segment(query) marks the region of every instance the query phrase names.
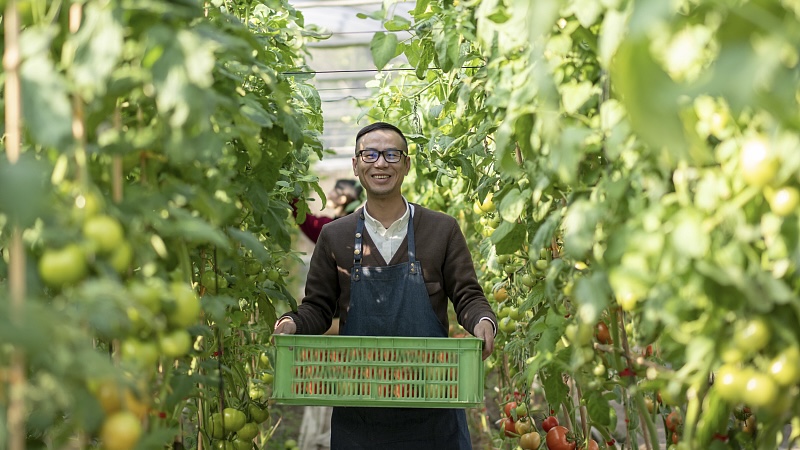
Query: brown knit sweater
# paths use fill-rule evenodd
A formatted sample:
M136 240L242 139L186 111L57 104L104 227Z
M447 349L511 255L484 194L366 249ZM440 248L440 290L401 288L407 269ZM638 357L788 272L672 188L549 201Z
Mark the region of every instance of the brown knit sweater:
M472 260L464 237L455 219L445 214L414 205L414 223L417 257L423 268L423 275L433 309L441 323L448 329L447 304L448 298L452 300L458 321L471 334L481 318L487 317L496 323L496 318L488 303L478 282ZM361 212L360 208L354 213L327 224L323 227L311 259L306 283L305 296L296 313L286 313L296 322L297 334L323 334L330 326L337 301L340 313L340 329L346 322L350 296L350 277L353 261L356 223ZM365 228L362 266L387 266ZM400 264L408 261L408 246L406 237L388 265Z

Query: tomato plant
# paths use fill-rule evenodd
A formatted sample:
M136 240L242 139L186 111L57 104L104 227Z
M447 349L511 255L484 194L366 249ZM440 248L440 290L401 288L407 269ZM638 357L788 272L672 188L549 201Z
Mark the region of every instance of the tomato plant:
M748 84L744 91L724 78L724 66L760 60L755 46L738 46L756 36L770 36L789 48L796 43L784 37L784 26L769 27L746 21L748 6L701 1L665 7L663 15L649 14L643 4L610 2L587 9L585 2L545 3L529 6L484 2L474 8L462 2L420 2L409 13L409 40L393 46L373 46L373 58L381 63L402 52L413 70L376 79L377 95L363 115L393 121L415 134L416 173L408 196L458 217L471 248L484 292L493 294L501 285L509 295L501 302L488 295L499 319L498 350L487 362L498 382L498 399L537 386L542 390L531 411L555 409L580 419L576 431L594 425L609 443L618 421L611 417L610 399L624 406L627 427L647 428L651 448L664 448L668 442L658 442L654 420L659 417L658 392L683 415L680 446L708 449L714 436L735 423L725 420L737 403L753 401L762 409L775 388L793 386L770 410L770 434L797 419L796 380L779 355L783 348L798 348L798 311L791 305L800 280L793 267L798 255L794 193L800 186L800 161L796 156L797 124L785 119L793 114L792 101L779 106L763 99L764 90ZM769 70L788 92L794 92L792 61ZM795 17L784 5L759 5L754 8L772 18ZM720 15L741 18L720 26L709 26L708 18ZM424 81L426 88L409 94L407 85ZM669 93L658 99L647 95L656 86ZM640 434L632 433L632 447L642 445ZM759 433L753 446L769 445ZM707 40L690 38L702 30ZM655 36L652 27L668 31Z

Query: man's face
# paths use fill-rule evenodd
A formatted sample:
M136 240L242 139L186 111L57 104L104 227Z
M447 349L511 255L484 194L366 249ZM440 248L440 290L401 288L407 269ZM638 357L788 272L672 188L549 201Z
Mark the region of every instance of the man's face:
M369 198L383 198L400 195L402 183L410 168L410 162L407 156L402 156L398 162L391 163L386 161L385 155L378 156L377 161L370 163L364 162L362 157L358 156L358 152L365 150L385 151L390 150L401 151L407 154L407 148L402 138L395 131L384 129L378 129L363 135L358 143L357 154L352 160L354 172L367 192Z

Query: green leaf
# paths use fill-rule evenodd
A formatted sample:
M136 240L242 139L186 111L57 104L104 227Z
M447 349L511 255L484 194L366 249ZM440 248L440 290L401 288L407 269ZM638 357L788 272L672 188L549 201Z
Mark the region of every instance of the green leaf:
M503 219L508 222L517 222L525 213L528 202L530 198L530 190L526 189L523 193L516 187L504 195L498 207L498 211Z
M515 221L512 222L504 221L492 234L490 238L491 242L496 246L496 252L499 254L509 254L519 249L520 242L524 242L526 235L526 230L524 225Z
M400 16L395 16L390 20L386 21L383 25L386 30L391 31L398 31L409 30L411 25L410 21L404 17Z
M611 427L613 430L616 424L610 423L611 416L610 411L611 408L608 400L604 397L600 391L589 390L583 392L583 399L587 406L587 411L592 422L596 422Z
M620 46L611 67L611 79L620 99L626 108L630 122L635 130L646 142L658 149L665 147L674 153L672 158L686 156L688 144L684 134L684 129L678 113L678 89L669 77L654 59L649 50L649 40L642 38L624 40Z
M597 89L591 81L583 81L571 80L570 82L559 87L562 97L562 102L566 113L570 114L574 114L589 100L591 96L597 93Z
M588 29L594 24L603 12L603 7L602 3L596 0L574 0L572 3L572 8L576 17L582 26Z
M543 379L542 382L544 388L546 400L549 404L551 409L557 409L566 402L569 390L562 377L561 371L552 365L549 365L542 370Z
M377 32L373 37L370 44L370 49L376 66L379 70L384 68L389 61L396 56L398 41L397 37L392 33Z
M11 223L23 228L31 227L38 218L52 207L48 204L48 188L49 184L47 179L50 169L46 164L35 159L33 153L22 153L20 159L12 165L5 157L0 157L0 215L5 215Z
M578 316L583 323L588 323L593 324L598 321L602 312L610 305L611 292L605 275L597 272L585 277L581 277L576 281L574 291L574 297L578 304Z
M33 55L22 62L20 69L20 75L22 91L22 107L25 125L35 141L43 146L65 148L72 141L72 114L71 103L68 96L68 87L62 75L57 72L53 63L47 58L48 52L44 50L41 54ZM24 39L27 34L23 33L20 39Z
M602 67L608 68L611 64L612 59L625 35L625 24L629 15L628 11L622 11L610 10L605 13L602 25L602 32L599 37L598 59Z
M543 248L548 245L556 230L561 219L561 213L557 211L548 216L544 223L537 229L533 238L530 244L530 258L536 261L539 257L539 249Z
M262 242L252 233L250 231L237 229L230 226L227 230L232 236L253 253L253 256L261 262L271 261L271 255Z
M567 256L576 260L583 260L591 249L594 243L595 237L595 232L601 213L597 205L585 199L579 199L570 206L564 220L564 251Z
M176 220L162 226L162 235L172 237L181 237L190 242L198 244L211 244L220 248L220 250L227 251L230 247L230 243L224 234L218 229L214 227L207 222L198 217L194 217L184 210L174 208L170 211L170 215Z
M64 59L69 60L72 55L68 55L68 49L74 48L74 57L68 69L73 81L87 99L91 99L94 95L103 94L109 77L117 66L123 50L124 30L113 14L111 8L101 8L95 3L88 3L84 9L84 19L78 32L70 37L64 47Z
M702 258L708 251L710 244L710 236L704 230L701 215L687 211L678 214L675 220L675 227L671 235L672 245L677 253L692 258Z

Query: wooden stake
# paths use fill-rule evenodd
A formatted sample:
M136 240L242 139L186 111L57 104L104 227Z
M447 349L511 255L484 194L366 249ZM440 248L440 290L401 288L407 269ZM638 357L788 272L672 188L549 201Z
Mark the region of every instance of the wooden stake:
M19 70L21 59L19 46L20 22L16 0L8 0L3 20L4 26L5 49L3 57L3 65L6 76L4 93L5 101L5 126L6 130L5 143L7 158L11 164L16 164L20 158L22 117L21 86ZM25 397L26 385L25 354L21 349L15 349L12 354L8 373L9 389L9 398L7 414L8 450L24 450L26 443L26 427L25 422L26 410ZM22 318L26 294L25 265L25 254L21 229L14 224L11 234L9 253L9 286L11 301L11 320L19 325Z

